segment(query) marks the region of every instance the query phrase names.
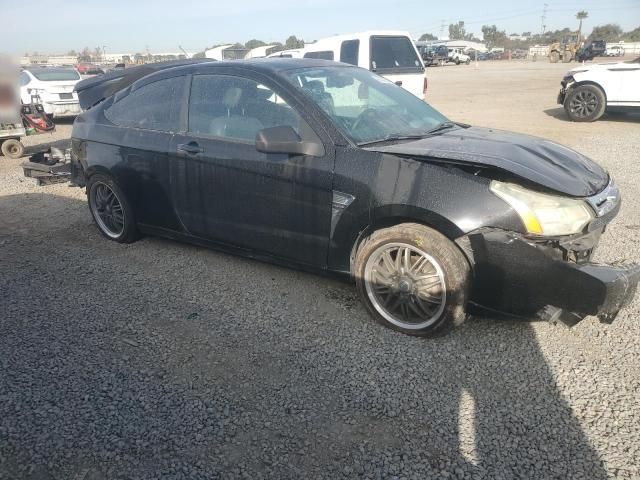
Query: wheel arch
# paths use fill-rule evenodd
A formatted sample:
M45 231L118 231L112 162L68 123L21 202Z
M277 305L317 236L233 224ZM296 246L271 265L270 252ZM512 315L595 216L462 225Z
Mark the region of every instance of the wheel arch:
M357 250L362 243L376 231L406 223L410 223L419 224L432 229L443 235L459 248L454 240L465 234L462 230L452 222L443 216L435 212L425 209L404 205L392 205L374 209L371 221L362 229L358 233L354 239L351 248L349 260L349 271L352 277Z
M605 88L599 83L595 81L591 80L577 80L570 86L570 90L572 90L581 86L589 85L594 86L600 89L602 92L605 98L605 106L607 102L607 93Z

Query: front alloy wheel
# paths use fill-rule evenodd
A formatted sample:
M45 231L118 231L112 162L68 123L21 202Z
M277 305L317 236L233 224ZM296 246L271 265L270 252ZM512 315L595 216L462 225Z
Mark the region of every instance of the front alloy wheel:
M421 330L436 322L441 315L446 301L446 290L442 268L434 258L423 251L406 243L391 243L383 245L371 254L365 267L366 290L370 301L379 314L389 322L403 329Z
M427 335L443 332L462 323L466 317L466 305L469 292L470 270L467 259L455 244L437 231L422 225L411 223L405 223L391 227L377 230L361 243L357 250L353 272L361 299L373 317L385 326L412 335Z

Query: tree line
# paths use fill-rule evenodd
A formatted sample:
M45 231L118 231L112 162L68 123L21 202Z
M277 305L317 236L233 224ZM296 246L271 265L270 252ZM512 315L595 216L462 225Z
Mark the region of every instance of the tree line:
M483 36L483 40L478 39L471 33L467 33L463 20L449 25L449 40L465 40L485 43L489 48L500 47L510 49L527 48L532 45L541 44L549 44L560 41L563 35L573 32L569 27L540 34L532 34L524 31L521 35L522 39L513 39L509 37L517 34L508 35L505 30L501 30L495 25L483 25L481 29ZM608 42L615 42L619 41L634 42L640 41L640 26L626 33L618 24L607 24L594 27L588 38L590 40L604 40ZM582 31L582 20L588 17L588 12L580 11L575 15L579 22L578 32ZM437 41L438 37L430 33L425 33L418 39L422 41Z

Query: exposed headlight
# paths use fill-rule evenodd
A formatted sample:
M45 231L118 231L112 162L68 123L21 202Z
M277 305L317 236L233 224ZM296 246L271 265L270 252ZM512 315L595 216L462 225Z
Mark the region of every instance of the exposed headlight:
M510 205L519 215L528 233L547 236L557 236L575 234L581 232L584 228L593 218L593 214L585 202L581 200L536 192L515 184L501 182L493 180L490 185L491 191Z

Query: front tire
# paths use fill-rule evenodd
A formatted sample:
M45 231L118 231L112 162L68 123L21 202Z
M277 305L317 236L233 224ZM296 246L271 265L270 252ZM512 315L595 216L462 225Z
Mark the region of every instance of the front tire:
M423 336L444 332L463 323L466 317L466 306L469 292L470 272L468 263L461 251L448 239L438 232L422 225L407 223L376 231L361 244L357 251L354 270L358 292L369 313L380 323L390 328L410 335Z
M87 193L90 212L101 234L108 239L121 243L131 243L140 237L137 229L133 210L124 194L111 177L101 174L94 174L89 179L87 185Z
M581 122L592 122L600 118L604 113L606 109L606 99L602 90L598 87L594 85L581 85L574 88L569 92L564 101L564 108L568 116L572 121Z

